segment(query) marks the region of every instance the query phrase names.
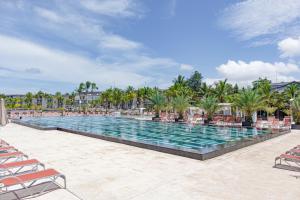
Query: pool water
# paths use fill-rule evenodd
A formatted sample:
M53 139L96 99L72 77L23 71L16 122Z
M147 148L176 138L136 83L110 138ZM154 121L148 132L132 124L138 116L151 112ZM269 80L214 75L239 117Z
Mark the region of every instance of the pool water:
M224 146L229 145L234 145L236 141L239 141L243 139L255 137L254 136L271 133L267 130L262 130L242 128L219 127L213 126L193 125L173 123L169 123L146 121L131 119L120 117L88 116L81 116L71 117L50 117L28 118L21 119L24 122L32 125L36 125L42 127L57 127L90 133L113 137L136 142L178 149L187 150L195 152L208 152L217 149L220 145Z

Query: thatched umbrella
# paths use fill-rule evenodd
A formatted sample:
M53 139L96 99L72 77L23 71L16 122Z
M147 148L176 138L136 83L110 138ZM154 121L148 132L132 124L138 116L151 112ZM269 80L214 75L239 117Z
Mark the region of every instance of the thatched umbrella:
M0 125L4 126L5 124L6 126L7 120L7 115L5 107L5 103L4 99L0 99Z

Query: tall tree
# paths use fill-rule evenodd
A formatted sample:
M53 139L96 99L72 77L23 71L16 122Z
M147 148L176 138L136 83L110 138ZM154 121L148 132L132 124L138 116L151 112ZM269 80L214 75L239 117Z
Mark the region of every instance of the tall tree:
M233 88L233 93L236 94L239 92L239 88L237 84L235 84Z
M192 97L194 96L194 91L193 93L192 89L185 85L179 84L175 84L171 86L167 89L166 93L169 98L169 99L177 97L177 96L181 96Z
M59 92L56 92L55 95L55 97L57 101L57 107L59 108L63 108L64 103L64 99L65 100L63 95Z
M202 84L202 85L200 89L200 97L206 97L211 95L213 91L211 86L206 84L205 82L203 83Z
M148 87L141 87L143 88L139 88L137 91L137 98L139 103L139 107L141 108L145 106L144 104L145 104L146 99L147 99L151 96L153 92L152 88Z
M255 82L253 83L254 87L253 87L262 98L265 103L267 107L272 107L273 95L273 91L271 89L271 81L270 81L266 79L261 79L261 78Z
M123 91L121 89L117 88L113 88L112 93L112 101L114 106L118 109L120 108L120 104L122 103L123 95Z
M201 90L202 81L203 77L202 74L197 71L195 71L192 75L187 81L188 88L189 86L195 93L199 94Z
M97 84L93 82L91 84L91 92L93 92L97 90L98 88Z
M38 91L34 96L34 97L36 100L36 105L39 110L40 108L41 107L43 102L43 98L45 97L45 93L41 91Z
M262 78L260 77L259 79L252 82L252 85L254 90L259 88L263 85L271 85L271 81L266 78Z
M291 108L292 110L293 117L296 123L296 124L300 124L300 96L297 96L292 102Z
M34 97L32 93L31 92L27 92L29 93L26 93L24 101L25 101L26 106L28 109L32 109L33 102L31 101L33 101L33 97Z
M174 85L178 85L177 84L185 86L187 85L187 81L186 81L184 76L180 75L178 75L178 77L173 80Z
M286 88L284 92L289 99L293 99L298 95L299 91L299 86L296 84L292 84L290 85Z
M127 104L129 104L128 107L131 108L132 108L133 103L134 99L138 96L137 95L133 87L132 86L128 86L125 92L125 95L127 100Z
M53 108L53 95L46 93L44 95L45 100L46 98L47 104L47 108Z
M85 83L80 83L79 88L78 86L77 92L80 93L84 92L85 88Z
M103 105L104 105L106 112L107 113L109 108L113 101L112 98L113 98L112 96L113 90L114 89L110 88L106 90L101 93L99 99L100 99L100 103Z
M86 81L85 84L85 92L88 93L90 88L91 88L92 84L92 82L88 81Z
M98 87L96 83L94 82L92 82L91 85L91 92L94 93L97 89L98 91ZM94 94L92 94L92 103L95 107L96 103L94 98Z
M70 106L74 106L75 102L75 98L76 94L75 92L70 93L72 94L67 94L67 99L65 101L66 105Z
M229 86L227 82L227 79L226 79L223 81L220 80L216 85L214 92L219 102L222 103L225 101L225 98L228 94L228 90Z

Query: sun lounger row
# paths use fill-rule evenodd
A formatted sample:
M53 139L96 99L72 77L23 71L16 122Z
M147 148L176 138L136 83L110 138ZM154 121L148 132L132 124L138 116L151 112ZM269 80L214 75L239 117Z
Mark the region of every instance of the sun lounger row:
M291 119L290 117L286 117L282 120L284 121L279 121L278 119L272 118L269 117L267 121L261 120L260 119L256 122L255 127L258 129L268 129L285 130L290 130L291 128Z
M0 139L0 199L19 199L38 196L47 192L57 189L62 188L66 188L66 179L64 175L53 169L46 169L44 164L36 159L29 159L27 155L20 151L3 140ZM62 184L58 183L58 178L62 179Z
M286 165L292 167L300 167L300 145L297 146L287 151L279 156L275 158L275 167L279 165Z

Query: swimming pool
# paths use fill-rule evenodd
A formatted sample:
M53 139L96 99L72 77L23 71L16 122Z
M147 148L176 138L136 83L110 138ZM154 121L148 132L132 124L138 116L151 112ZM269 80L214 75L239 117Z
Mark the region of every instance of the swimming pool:
M270 130L259 130L255 129L208 126L182 124L178 123L169 123L146 121L132 119L120 117L90 116L81 116L71 117L50 117L28 118L21 119L24 123L45 128L54 128L58 127L63 129L86 133L84 135L95 135L102 136L106 138L116 138L122 141L131 141L131 142L159 147L187 152L191 152L199 154L206 154L218 150L234 146L243 141L248 141L254 138L270 134Z

